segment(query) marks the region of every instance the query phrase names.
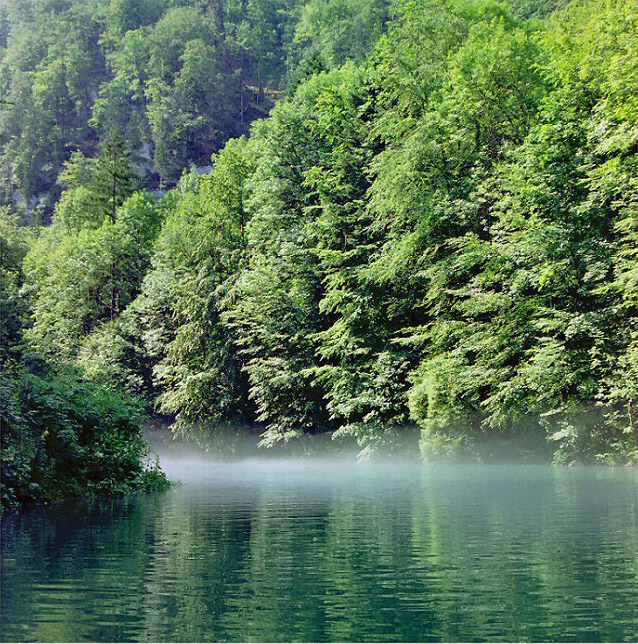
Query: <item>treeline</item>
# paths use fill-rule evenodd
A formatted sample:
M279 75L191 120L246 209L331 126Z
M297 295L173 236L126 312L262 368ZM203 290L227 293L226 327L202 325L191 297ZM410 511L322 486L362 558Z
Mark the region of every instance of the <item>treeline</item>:
M11 316L3 316L3 334L19 334L22 344L60 370L72 365L89 381L134 395L175 420L175 429L238 421L262 424L265 445L321 430L356 437L364 448L394 439L415 422L422 428L424 454L477 454L491 437L546 436L556 462L624 462L636 458L638 231L638 12L634 0L583 1L552 12L560 3L548 3L543 14L489 0L403 0L394 5L387 29L366 58L308 76L244 137L229 141L213 158L211 173L187 172L161 200L137 189L134 161L120 139L106 139L98 157L72 156L62 174L64 188L50 226L33 233L10 281ZM6 235L21 240L25 230L11 224Z
M246 133L252 120L265 116L278 98L306 75L353 59L360 60L381 33L388 14L388 0L35 0L1 0L0 5L0 93L3 99L0 120L0 205L12 205L30 219L38 216L46 222L62 190L56 178L74 150L95 157L100 143L116 135L125 140L145 186L150 189L174 186L185 168L209 166L211 153L218 151L228 139Z
M106 351L120 351L123 364L140 359L122 392L88 382L92 377L79 366L78 350L90 336L95 350L105 321L115 321L135 301L156 253L155 242L167 209L157 199L177 181L186 167L209 172L211 154L244 131L305 78L353 59L360 62L383 31L389 13L387 0L59 0L0 0L0 188L2 261L0 313L2 317L2 505L90 493L116 492L165 487L166 480L148 455L141 433L141 411L157 393L150 383L154 359L144 351L110 345ZM52 228L39 232L37 225L52 221ZM36 226L35 230L19 227L26 222Z
M119 494L138 489L149 490L164 489L168 483L142 437L143 405L131 397L87 381L70 362L55 370L25 342L24 332L29 325L30 310L21 291L24 287L23 261L35 239L34 230L17 226L17 218L4 211L0 213L0 329L1 333L0 360L0 420L2 435L0 450L2 469L1 503L3 508L29 502L46 502L64 497L97 494Z

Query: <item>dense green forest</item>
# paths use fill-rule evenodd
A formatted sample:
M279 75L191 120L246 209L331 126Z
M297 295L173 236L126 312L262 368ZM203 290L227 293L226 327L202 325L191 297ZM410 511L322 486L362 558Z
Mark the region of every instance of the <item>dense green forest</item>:
M283 0L1 0L0 5L0 89L3 99L1 149L2 166L0 204L9 204L46 222L66 185L59 177L64 165L74 154L95 157L103 141L121 137L136 166L142 188L152 189L173 187L185 169L210 167L210 157L231 138L247 133L252 120L266 116L275 102L310 74L342 64L347 60L361 61L383 30L389 15L389 0L335 0L319 2Z
M88 481L98 490L163 484L157 468L143 464L138 415L150 411L170 417L175 432L244 422L261 428L264 446L318 431L355 437L363 449L398 440L408 427L421 427L423 457L477 456L489 440L544 436L556 463L636 460L638 373L638 11L635 0L532 1L454 0L178 0L42 1L13 0L0 6L2 114L2 252L3 502L51 497Z

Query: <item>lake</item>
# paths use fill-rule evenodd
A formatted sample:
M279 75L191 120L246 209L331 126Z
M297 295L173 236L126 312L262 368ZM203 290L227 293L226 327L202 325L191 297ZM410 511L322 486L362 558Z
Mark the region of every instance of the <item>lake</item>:
M531 465L431 466L407 458L362 464L348 458L252 458L221 461L202 455L168 455L161 461L169 476L183 482L166 493L107 500L76 500L5 516L2 522L2 641L45 641L635 641L638 636L638 578L637 469L631 468L581 467L567 468Z

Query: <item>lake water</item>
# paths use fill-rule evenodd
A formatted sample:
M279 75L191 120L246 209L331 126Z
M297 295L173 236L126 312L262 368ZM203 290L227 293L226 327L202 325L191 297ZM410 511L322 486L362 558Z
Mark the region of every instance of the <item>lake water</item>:
M184 456L163 459L168 475L184 482L166 493L112 500L74 501L4 517L2 524L2 641L87 641L635 641L638 637L638 577L637 470L632 468L555 468L543 466L425 466L408 459L363 465L347 460L256 458L227 462Z

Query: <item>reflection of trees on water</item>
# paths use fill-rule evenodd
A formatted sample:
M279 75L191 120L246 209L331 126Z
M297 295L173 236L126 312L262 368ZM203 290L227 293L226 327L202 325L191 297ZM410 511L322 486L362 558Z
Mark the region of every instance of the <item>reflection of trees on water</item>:
M272 480L237 487L177 488L166 494L107 501L75 502L6 518L3 522L3 637L10 639L120 641L306 640L319 641L385 640L406 641L440 640L625 640L636 631L635 597L636 589L636 502L631 490L631 471L492 468L488 476L478 468L461 476L450 470L423 471L420 476L392 479L361 478L342 485L330 481L312 490Z

